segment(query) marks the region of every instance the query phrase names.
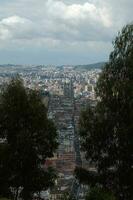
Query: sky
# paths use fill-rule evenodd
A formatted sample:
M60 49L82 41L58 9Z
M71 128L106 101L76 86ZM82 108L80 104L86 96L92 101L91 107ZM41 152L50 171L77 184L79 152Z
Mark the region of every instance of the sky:
M113 48L112 43L121 28L127 24L132 22L133 18L133 0L61 0L0 0L0 64L8 63L17 64L43 64L47 65L51 64L55 65L72 64L86 64L104 61L108 60L109 55Z

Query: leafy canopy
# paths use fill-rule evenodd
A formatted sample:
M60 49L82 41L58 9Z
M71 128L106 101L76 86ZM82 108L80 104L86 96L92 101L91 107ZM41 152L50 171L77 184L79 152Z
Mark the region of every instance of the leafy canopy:
M56 129L52 121L47 118L47 110L40 95L37 91L26 89L23 84L23 81L18 77L11 80L11 82L4 87L1 93L0 100L0 138L4 138L5 142L0 145L0 152L2 158L0 161L0 184L3 185L2 191L0 193L5 193L2 195L9 195L9 193L17 199L19 195L24 199L30 200L34 192L38 192L46 189L54 184L54 180L57 176L53 170L44 170L44 166L46 158L53 156L53 153L57 147L57 134Z
M116 38L114 42L114 50L110 55L109 62L105 66L103 70L97 83L96 90L96 94L99 100L95 108L89 107L82 113L80 121L80 131L82 150L86 152L86 157L91 164L95 165L96 170L98 179L95 180L95 184L101 184L105 188L107 188L113 191L119 199L124 200L129 200L133 199L133 194L132 190L133 186L133 122L133 24L130 24L125 27L121 31Z
M96 187L94 188L91 189L91 190L87 195L85 199L88 200L116 200L114 196L109 192L103 190L103 189Z

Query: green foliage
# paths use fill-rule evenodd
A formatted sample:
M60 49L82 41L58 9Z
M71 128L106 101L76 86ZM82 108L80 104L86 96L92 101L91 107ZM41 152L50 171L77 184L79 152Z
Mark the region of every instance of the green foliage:
M81 167L76 167L74 172L75 176L79 181L79 183L84 183L84 184L92 186L92 187L96 185L94 184L100 179L97 173L95 172L91 172Z
M64 194L61 198L60 200L75 200L75 198L70 195L69 192L68 192L64 193Z
M4 198L0 198L0 200L9 200L11 199Z
M97 84L96 91L97 96L100 99L97 104L95 108L91 108L91 106L84 111L81 116L80 123L80 134L81 138L82 150L86 152L86 157L90 163L95 164L96 170L99 178L96 180L96 184L101 184L105 188L112 190L118 197L118 199L125 200L129 200L133 199L133 194L132 190L133 186L133 130L133 24L130 24L123 28L123 29L116 38L114 42L114 51L110 55L109 62L105 66L101 74Z
M38 192L49 187L53 185L56 176L54 171L50 169L48 170L44 170L44 166L46 158L53 156L53 153L57 147L57 135L55 127L52 121L47 118L47 111L39 94L35 91L26 89L23 85L22 81L19 77L12 80L9 84L5 86L2 92L0 100L0 138L6 138L6 142L0 145L0 154L2 154L2 158L0 162L0 174L3 174L0 178L0 184L3 185L3 191L0 192L5 194L5 190L10 192L12 191L8 188L12 188L14 199L17 199L21 190L21 197L28 200L31 199L34 192Z
M104 189L98 188L94 187L96 188L92 188L90 192L89 191L86 197L86 200L116 200L116 199L113 194L112 194L109 192L102 190Z

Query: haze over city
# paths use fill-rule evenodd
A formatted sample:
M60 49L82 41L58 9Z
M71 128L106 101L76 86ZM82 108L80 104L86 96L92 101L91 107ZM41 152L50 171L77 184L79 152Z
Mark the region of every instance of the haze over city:
M131 22L132 16L133 0L121 0L117 1L111 0L42 0L0 0L0 64L8 63L17 64L52 64L56 65L69 64L86 64L108 60L108 56L112 48L112 40L114 40L115 36L124 25Z

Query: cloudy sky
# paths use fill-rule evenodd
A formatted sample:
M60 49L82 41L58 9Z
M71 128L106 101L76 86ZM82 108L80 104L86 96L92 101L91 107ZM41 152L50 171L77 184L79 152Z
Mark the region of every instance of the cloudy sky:
M132 22L133 16L133 0L61 0L0 0L0 63L29 64L54 64L58 65L63 64L85 64L108 60L109 53L112 49L112 41L120 29L126 24Z

